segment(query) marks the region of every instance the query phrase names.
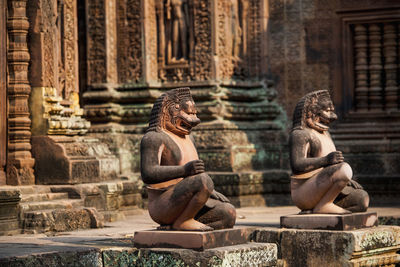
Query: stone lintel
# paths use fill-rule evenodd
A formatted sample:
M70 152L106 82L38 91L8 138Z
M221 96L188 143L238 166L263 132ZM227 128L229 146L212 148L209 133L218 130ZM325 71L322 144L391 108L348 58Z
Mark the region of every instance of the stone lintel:
M294 215L282 216L280 219L281 227L285 228L306 229L334 230L351 230L370 227L377 226L378 224L378 218L376 212L365 212L361 213L356 213L343 215L329 214L310 214Z
M238 228L218 230L207 232L183 231L171 231L149 230L135 232L134 238L133 240L135 247L142 248L178 248L191 249L201 251L212 248L243 244L249 241L251 232L255 229L246 227L244 228Z

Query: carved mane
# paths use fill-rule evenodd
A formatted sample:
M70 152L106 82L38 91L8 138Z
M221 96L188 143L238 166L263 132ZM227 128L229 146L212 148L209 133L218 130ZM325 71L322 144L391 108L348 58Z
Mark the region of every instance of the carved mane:
M326 98L330 99L330 96L328 90L317 90L319 91L314 91L304 96L297 104L294 111L293 116L293 122L292 131L298 129L304 129L306 126L307 128L306 119L311 117L315 115L317 106L319 101Z
M154 104L151 112L149 121L149 125L146 132L155 131L161 131L163 125L164 117L169 115L169 109L172 105L176 104L180 104L183 99L188 99L192 100L192 96L189 87L184 87L182 88L178 88L170 90L164 93L159 97L157 99Z

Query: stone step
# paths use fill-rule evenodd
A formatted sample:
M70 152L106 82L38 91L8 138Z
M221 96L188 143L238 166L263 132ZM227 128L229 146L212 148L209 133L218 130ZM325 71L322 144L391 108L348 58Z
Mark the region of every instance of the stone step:
M56 232L71 231L79 229L100 228L104 226L104 218L93 208L69 208L71 209L42 210L25 212L23 216L23 233L34 234L48 232Z
M51 189L50 186L42 185L32 185L28 186L20 186L14 187L19 190L21 195L36 194L47 193L51 193Z
M36 202L22 203L20 205L21 209L24 213L30 211L48 210L65 209L69 209L73 208L82 207L84 206L83 200L73 200L67 199L69 200L63 200L43 201Z
M38 194L22 194L21 197L21 203L28 202L39 202L52 200L67 199L68 199L68 193L42 193Z

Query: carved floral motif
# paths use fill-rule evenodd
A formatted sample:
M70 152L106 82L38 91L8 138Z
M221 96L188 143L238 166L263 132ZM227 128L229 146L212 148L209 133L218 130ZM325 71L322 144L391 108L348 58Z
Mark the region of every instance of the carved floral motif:
M106 82L106 55L105 16L105 7L104 9L105 1L103 0L88 0L87 3L87 47L88 75L88 84L99 83Z
M123 1L118 1L118 60L119 64L118 68L119 82L126 83L139 82L142 78L143 71L142 40L141 8L140 0L125 0Z

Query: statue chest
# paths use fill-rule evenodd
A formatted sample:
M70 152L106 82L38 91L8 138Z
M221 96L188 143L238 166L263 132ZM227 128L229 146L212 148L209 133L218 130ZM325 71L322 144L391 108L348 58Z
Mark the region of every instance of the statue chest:
M178 136L167 133L167 134L171 139L172 143L169 148L170 151L165 154L169 154L168 158L173 162L169 162L171 163L165 165L171 165L169 164L176 165L183 165L190 161L196 160L199 159L198 156L197 151L194 145L189 136L185 136L185 138L182 138Z
M321 133L315 131L314 134L315 136L318 140L318 149L315 150L318 151L318 155L317 156L321 157L325 156L334 151L336 151L336 148L330 136L327 132Z

